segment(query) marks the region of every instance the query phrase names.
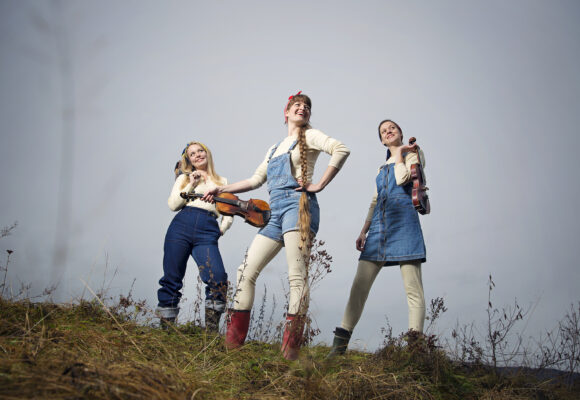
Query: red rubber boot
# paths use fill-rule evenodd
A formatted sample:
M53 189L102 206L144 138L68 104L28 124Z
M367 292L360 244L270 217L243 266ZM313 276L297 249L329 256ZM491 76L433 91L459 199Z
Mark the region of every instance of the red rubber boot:
M228 319L225 343L226 348L231 349L237 348L243 345L246 338L249 327L250 319L250 310L236 310L230 309L228 312Z
M305 316L289 314L287 316L286 325L283 337L281 350L285 358L289 360L296 360L299 355L300 345L301 347L305 320Z

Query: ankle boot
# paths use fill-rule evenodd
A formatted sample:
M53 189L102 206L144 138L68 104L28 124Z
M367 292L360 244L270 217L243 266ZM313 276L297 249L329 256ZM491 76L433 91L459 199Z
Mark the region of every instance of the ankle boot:
M347 348L349 341L351 337L351 332L340 327L337 327L334 332L335 336L333 341L333 345L331 350L327 357L329 359L334 357L338 355L343 355Z
M217 334L219 333L219 323L222 313L222 312L211 308L205 307L205 327L208 333Z
M303 331L306 317L302 315L298 315L288 314L287 316L286 325L282 342L281 350L285 358L289 360L296 360L299 354L299 350L302 343Z
M250 319L250 310L236 310L230 309L228 312L228 319L225 343L226 348L230 349L234 349L242 346L246 338L249 327Z
M177 316L179 312L179 307L160 307L158 306L155 311L156 315L159 317L160 327L162 329L167 330L170 325L175 324Z

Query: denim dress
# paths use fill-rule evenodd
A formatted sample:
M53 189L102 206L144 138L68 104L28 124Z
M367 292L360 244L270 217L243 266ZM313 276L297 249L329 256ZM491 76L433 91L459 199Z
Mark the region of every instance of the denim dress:
M397 185L394 173L394 164L387 164L381 167L376 179L377 189L377 200L364 248L358 260L379 261L385 266L397 265L406 261L418 261L422 263L426 261L426 251L418 214L412 203L412 181L402 186Z
M283 241L283 234L289 231L293 231L299 229L298 219L299 215L299 202L302 192L294 190L300 186L292 175L290 153L298 143L295 140L287 152L283 154L273 158L272 157L281 142L274 146L269 156L267 171L267 185L270 196L271 217L267 225L261 229L258 233L277 241ZM307 193L309 200L311 219L310 228L313 234L317 233L319 227L320 215L319 207L315 193Z

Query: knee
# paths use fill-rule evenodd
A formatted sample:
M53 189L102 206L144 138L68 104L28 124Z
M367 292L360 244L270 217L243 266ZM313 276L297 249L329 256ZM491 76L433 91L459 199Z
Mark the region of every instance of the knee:
M237 272L237 281L238 285L246 283L253 285L255 285L257 278L259 274L253 273L251 268L249 268L248 264L245 262L239 266Z
M294 273L296 274L290 274L289 277L289 283L290 287L302 287L307 288L308 286L307 278L305 275L298 273Z

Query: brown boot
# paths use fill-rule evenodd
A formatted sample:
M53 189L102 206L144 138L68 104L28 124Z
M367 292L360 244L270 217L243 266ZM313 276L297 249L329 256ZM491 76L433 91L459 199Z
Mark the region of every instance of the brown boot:
M228 319L225 343L226 348L230 349L234 349L242 346L246 338L249 327L250 317L250 310L236 310L230 309L228 312Z
M303 331L306 317L302 315L298 315L288 314L287 316L286 325L283 337L281 350L285 358L289 360L294 360L298 359L300 347L302 343Z

